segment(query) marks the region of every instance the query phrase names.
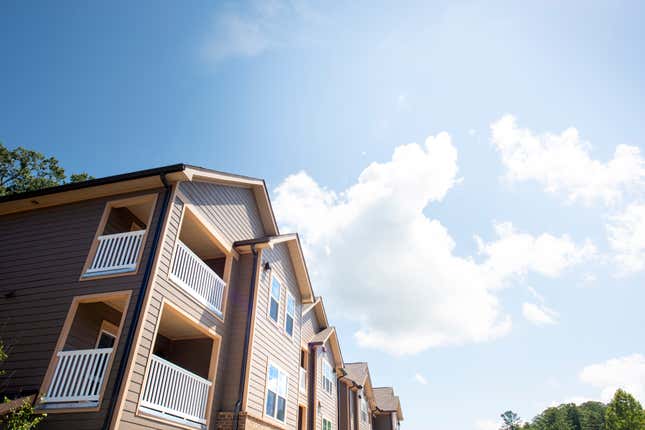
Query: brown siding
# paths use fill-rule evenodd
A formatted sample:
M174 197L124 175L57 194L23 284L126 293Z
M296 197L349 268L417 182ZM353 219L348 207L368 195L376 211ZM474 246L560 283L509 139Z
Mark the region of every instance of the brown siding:
M288 428L296 428L299 390L298 385L300 361L300 355L301 299L289 253L285 243L276 245L273 249L265 249L262 254L263 261L270 263L271 272L261 272L256 305L256 316L254 322L254 333L248 391L247 412L251 415L262 417L264 409L267 367L270 360L288 374L288 389L286 423ZM282 285L281 301L279 311L279 320L277 325L269 318L268 313L271 276L276 276ZM284 324L286 301L286 289L292 294L296 302L293 340L284 333Z
M373 420L374 430L395 430L394 422L394 418L392 417L393 413L386 413L386 414L375 416Z
M75 319L70 329L67 340L63 349L65 350L86 349L94 348L101 328L102 321L107 321L118 326L121 319L121 313L103 303L83 303L78 306Z
M94 236L105 207L106 202L134 195L149 194L154 191L148 192L104 198L37 210L0 216L0 314L0 333L10 355L3 367L8 373L1 391L9 393L38 391L42 382L61 330L74 296L125 290L132 290L132 301L136 300L144 270L140 267L146 264L151 247L152 235L148 234L139 271L132 275L78 282ZM121 336L102 402L102 410L98 412L72 413L50 413L42 428L46 429L67 428L94 429L102 426L122 354L126 336ZM131 322L133 307L131 302L122 332L127 333ZM150 228L154 229L158 222L161 204L157 204ZM12 291L16 292L11 298L5 296Z
M352 394L350 389L346 385L341 383L339 387L339 398L340 402L338 406L339 413L339 417L338 428L341 430L351 430L349 418L349 411L351 396Z

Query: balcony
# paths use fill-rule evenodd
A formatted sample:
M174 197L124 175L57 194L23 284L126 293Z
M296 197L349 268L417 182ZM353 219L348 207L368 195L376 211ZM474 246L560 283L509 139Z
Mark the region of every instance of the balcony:
M306 394L307 392L307 372L304 368L300 367L299 380L299 389L302 394Z
M171 271L170 278L196 299L201 302L218 315L222 317L222 303L226 284L221 278L213 269L185 244L181 241L177 240L174 259Z
M131 271L136 269L139 252L146 230L138 230L134 231L98 236L98 243L95 255L88 269L86 270L85 275L88 276L104 273L117 273Z
M44 384L44 393L38 405L44 409L77 408L92 408L98 406L110 373L110 368L119 333L130 297L128 293L107 293L99 297L95 295L75 298L70 307L68 318L71 322L65 325L62 334L62 345L55 351Z
M84 402L97 403L104 380L108 361L113 349L109 348L63 351L57 354L58 360L53 377L46 394L41 402L48 404L63 403L75 403Z
M207 429L210 409L209 401L215 376L214 372L219 350L219 338L199 323L190 319L183 312L171 305L165 304L162 309L157 332L151 352L138 408L144 414L200 429Z
M206 414L209 390L211 382L183 368L153 354L150 361L150 368L143 396L140 407L148 410L153 413L157 413L165 415L176 420L184 421L188 424L206 425Z

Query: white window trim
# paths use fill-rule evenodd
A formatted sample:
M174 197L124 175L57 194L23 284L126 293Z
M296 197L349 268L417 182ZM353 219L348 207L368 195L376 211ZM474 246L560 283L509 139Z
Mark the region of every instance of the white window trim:
M268 302L267 315L268 319L272 322L278 327L280 327L279 320L280 312L280 308L283 294L282 292L283 286L279 279L272 273L270 278L269 287L269 297ZM277 321L271 317L271 301L274 299L272 293L274 279L280 285L278 303Z
M333 367L327 359L328 358L323 358L322 361L322 373L321 371L323 390L324 392L330 395L333 395L334 387L334 380L332 379L327 378L325 374L325 366L327 365L331 369L332 375L333 373ZM330 385L331 389L329 392L326 388L325 380L326 380L330 381Z
M369 422L369 403L366 397L365 391L363 390L362 389L361 396L360 412L361 418L361 422L365 423Z
M266 418L282 425L286 424L287 420L288 408L289 382L289 376L288 372L286 372L278 365L275 362L269 361L266 368L265 387L265 394L262 409L263 407L263 416ZM269 379L270 377L269 372L271 367L275 367L278 371L278 375L281 373L285 375L286 379L285 402L285 418L283 422L277 418L278 393L276 393L276 407L275 411L276 417L267 414L266 407L268 397L269 387Z
M293 294L287 289L286 294L285 308L284 315L284 327L283 327L285 335L293 340L295 332L296 324L297 306L297 302ZM293 323L292 332L290 335L287 330L287 317L288 315L292 317ZM294 313L292 316L288 312L288 306L290 297L294 303Z
M327 418L327 417L323 415L321 419L321 429L324 430L325 430L324 423L325 421L329 422L330 426L330 430L333 430L333 422Z
M96 340L95 345L95 349L97 348L102 334L104 333L114 338L116 344L116 339L118 331L118 327L109 321L103 320L98 334Z

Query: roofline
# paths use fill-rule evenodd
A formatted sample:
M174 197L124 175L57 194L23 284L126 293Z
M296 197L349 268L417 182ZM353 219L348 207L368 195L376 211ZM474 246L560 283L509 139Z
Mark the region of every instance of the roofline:
M155 168L142 170L123 174L119 174L75 183L69 183L57 186L44 188L37 190L7 195L0 197L0 204L6 202L20 200L28 198L40 197L40 196L81 189L124 181L171 173L180 172L186 169L188 165L181 163L170 165Z

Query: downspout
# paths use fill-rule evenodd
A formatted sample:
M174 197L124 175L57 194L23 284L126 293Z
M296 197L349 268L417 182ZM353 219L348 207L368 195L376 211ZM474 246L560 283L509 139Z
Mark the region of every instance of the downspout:
M123 356L120 362L107 413L103 425L103 429L108 430L116 405L118 394L122 385L128 360L134 339L137 326L136 322L139 320L147 290L154 260L156 255L162 228L165 223L165 217L169 202L171 193L171 187L166 178L166 174L164 173L159 176L165 188L165 193L160 212L160 216L154 234L142 282L133 313L132 321L125 342Z
M251 249L253 256L253 266L249 294L249 298L247 310L246 330L245 332L242 361L242 367L240 375L239 389L238 398L234 408L233 425L233 430L238 430L239 426L239 415L242 406L244 393L244 388L246 377L246 372L250 339L254 301L256 280L257 276L257 270L258 252L255 244L251 245Z

